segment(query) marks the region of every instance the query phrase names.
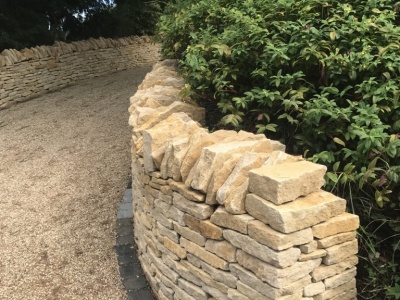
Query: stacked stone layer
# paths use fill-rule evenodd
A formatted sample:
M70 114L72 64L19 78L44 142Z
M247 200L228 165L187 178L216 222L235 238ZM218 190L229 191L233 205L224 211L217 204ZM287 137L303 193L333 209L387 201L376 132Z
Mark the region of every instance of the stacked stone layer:
M356 299L355 279L358 249L355 230L359 227L359 217L345 212L346 201L320 189L324 183L325 167L284 153L285 146L262 135L222 130L211 133L201 127L204 120L204 110L191 103L180 100L179 92L184 83L175 70L175 61L167 60L156 64L139 87L139 91L131 98L130 123L133 129L132 142L132 165L134 228L139 257L144 271L158 299L192 300L223 299L233 300L258 299L294 300Z
M70 43L57 42L52 46L40 46L19 51L12 49L7 49L0 53L0 110L7 108L16 103L28 100L47 92L59 89L83 79L100 76L127 69L140 65L155 63L159 57L159 45L153 43L149 37L128 37L119 39L106 39L102 38Z

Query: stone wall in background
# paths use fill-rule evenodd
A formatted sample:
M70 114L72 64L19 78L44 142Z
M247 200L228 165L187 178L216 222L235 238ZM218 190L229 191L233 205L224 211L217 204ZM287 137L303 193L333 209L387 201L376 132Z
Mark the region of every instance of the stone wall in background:
M132 143L132 167L134 218L134 232L142 267L158 299L193 300L221 299L240 300L278 299L283 300L356 299L356 285L355 281L358 247L356 237L359 220L357 216L345 212L346 201L322 190L326 167L284 153L285 146L264 136L250 133L221 130L211 133L201 127L204 121L204 109L179 99L179 92L184 82L177 74L174 61L167 60L156 64L140 86L138 91L130 100L130 124L133 128Z
M57 42L52 46L41 46L19 51L11 49L4 50L0 55L0 110L7 108L16 103L25 101L38 96L49 91L58 90L79 80L100 76L131 68L138 65L155 63L159 58L159 46L153 42L150 37L128 37L117 39L106 39L102 38L70 43Z

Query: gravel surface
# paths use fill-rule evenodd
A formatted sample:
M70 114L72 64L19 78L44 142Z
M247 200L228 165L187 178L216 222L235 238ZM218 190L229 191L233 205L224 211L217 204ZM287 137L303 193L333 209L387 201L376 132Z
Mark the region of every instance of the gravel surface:
M126 299L126 294L122 287L114 248L116 211L127 184L130 171L130 129L128 125L128 115L129 99L151 67L147 66L113 74L109 76L82 81L75 85L12 107L0 112L0 300L57 299Z

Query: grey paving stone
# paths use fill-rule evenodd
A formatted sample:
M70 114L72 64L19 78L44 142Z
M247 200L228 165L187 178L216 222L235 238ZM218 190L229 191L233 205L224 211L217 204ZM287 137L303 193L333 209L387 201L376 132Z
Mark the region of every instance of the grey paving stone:
M116 243L117 245L121 245L132 244L134 243L134 240L133 235L126 235L124 236L117 236Z
M118 257L118 264L121 265L125 265L131 263L140 263L137 257L136 252L134 254L130 254L120 255Z
M132 203L124 203L122 204L121 204L119 209L118 210L117 215L117 219L130 218L134 217L133 216L133 210Z
M132 189L128 189L124 191L126 192L125 193L123 197L123 203L132 203Z
M116 252L119 255L133 254L135 250L135 248L133 244L128 244L126 245L117 245L115 246Z
M123 280L127 278L133 277L134 278L143 277L145 281L146 280L142 269L140 263L128 263L121 266L120 267L120 274L123 279Z
M153 300L155 299L150 289L151 288L145 288L138 290L134 290L128 291L128 300Z

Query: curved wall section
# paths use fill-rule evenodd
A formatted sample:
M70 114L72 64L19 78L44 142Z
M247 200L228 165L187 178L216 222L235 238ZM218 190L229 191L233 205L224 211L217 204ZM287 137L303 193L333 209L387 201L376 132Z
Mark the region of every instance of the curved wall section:
M0 110L7 108L16 103L25 101L47 92L59 89L83 79L100 76L131 68L138 65L155 63L159 58L159 45L153 43L151 37L129 37L118 39L106 39L102 38L70 43L57 42L52 46L41 46L19 51L12 49L6 49L0 55Z
M358 248L355 232L359 225L358 217L345 212L346 201L322 190L326 168L285 153L283 145L264 136L250 133L221 130L211 133L201 127L204 119L204 110L189 102L182 102L179 98L179 92L184 83L177 73L171 59L156 64L140 86L138 92L131 98L130 123L133 129L132 142L132 162L134 229L139 258L145 273L158 299L193 300L222 299L240 300L251 299L304 299L356 299L355 280Z

